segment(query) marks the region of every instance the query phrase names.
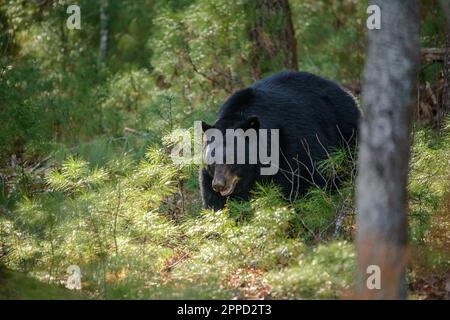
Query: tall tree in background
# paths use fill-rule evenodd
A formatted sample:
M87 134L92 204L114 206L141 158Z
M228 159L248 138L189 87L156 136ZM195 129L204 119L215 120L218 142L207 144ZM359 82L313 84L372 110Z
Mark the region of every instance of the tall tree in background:
M99 49L98 62L100 63L104 62L104 61L106 57L108 44L108 22L109 18L108 11L108 0L101 0L100 5L100 38Z
M357 185L358 227L357 243L358 253L357 290L361 298L378 299L391 299L406 297L405 277L407 234L407 191L406 193L410 147L410 118L411 94L414 87L419 54L419 9L417 0L406 1L396 0L369 1L381 8L381 30L368 30L368 47L364 77L363 94L364 116L360 131L359 172ZM374 270L368 267L373 265L379 267L381 278L381 289L368 288L367 283Z
M248 14L251 20L249 28L249 34L253 45L251 59L252 76L257 79L268 73L282 69L298 69L297 54L297 45L292 21L291 12L288 0L262 0L260 1L248 1L246 6Z

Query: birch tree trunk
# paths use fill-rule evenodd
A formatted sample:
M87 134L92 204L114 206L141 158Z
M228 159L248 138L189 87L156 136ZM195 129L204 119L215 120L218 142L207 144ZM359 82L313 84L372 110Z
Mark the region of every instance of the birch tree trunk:
M109 18L108 11L108 0L101 0L100 5L100 38L99 49L98 62L99 64L103 63L106 57L108 44L108 22Z
M259 0L261 1L248 0L247 11L251 21L249 28L249 33L253 46L253 50L250 63L252 68L253 77L258 80L265 74L283 69L289 69L294 70L298 69L297 54L297 44L293 25L291 12L288 0Z
M358 266L356 283L358 298L369 299L397 299L406 297L405 277L407 236L407 197L406 193L410 144L410 128L412 92L416 78L416 70L420 55L419 32L419 9L417 0L380 0L368 2L381 7L381 30L368 30L368 46L364 76L363 94L364 118L361 124L359 160L359 175L357 181L358 230L357 239ZM377 275L372 266L380 270L380 289L367 286Z

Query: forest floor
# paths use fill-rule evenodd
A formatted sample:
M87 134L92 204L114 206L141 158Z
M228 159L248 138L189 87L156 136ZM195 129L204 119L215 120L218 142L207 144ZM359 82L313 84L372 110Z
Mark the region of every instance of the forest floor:
M89 298L85 295L71 291L63 287L44 283L38 280L20 273L6 270L0 270L0 300L84 300Z
M63 287L45 283L24 274L17 272L3 270L0 273L0 300L81 300L92 299L89 295L69 290ZM448 290L450 287L450 272L447 276L442 274L429 274L423 277L419 277L409 285L410 293L409 299L430 300L450 300L450 295ZM264 299L267 287L258 288L255 286L250 286L243 290L237 299Z

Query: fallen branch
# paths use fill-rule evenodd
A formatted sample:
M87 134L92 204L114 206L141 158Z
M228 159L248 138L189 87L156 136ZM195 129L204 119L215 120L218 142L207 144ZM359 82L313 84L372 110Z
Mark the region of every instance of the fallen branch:
M421 51L421 56L423 60L428 61L442 62L445 60L445 56L447 51L450 50L450 48L422 48Z

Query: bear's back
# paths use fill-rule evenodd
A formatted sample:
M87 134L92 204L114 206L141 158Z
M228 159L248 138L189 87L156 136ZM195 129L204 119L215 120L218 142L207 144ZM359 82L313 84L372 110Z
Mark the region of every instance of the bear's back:
M304 89L316 91L321 90L326 88L333 89L338 89L339 87L333 82L323 78L317 76L307 72L291 71L282 71L265 78L257 81L249 87L259 90L267 91L290 90L299 91L299 90L303 91Z
M276 119L285 120L318 118L317 113L334 117L335 116L345 122L356 123L359 117L359 111L353 98L337 84L331 81L306 72L288 71L283 71L253 83L250 87L237 92L230 97L218 111L218 120L240 120L253 116L257 116L263 121Z

